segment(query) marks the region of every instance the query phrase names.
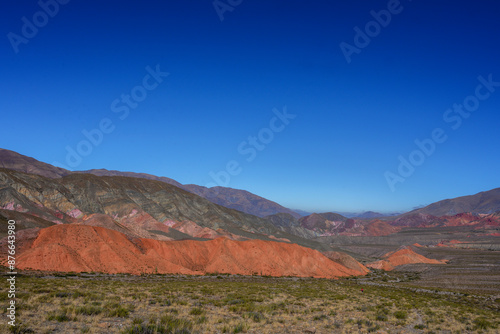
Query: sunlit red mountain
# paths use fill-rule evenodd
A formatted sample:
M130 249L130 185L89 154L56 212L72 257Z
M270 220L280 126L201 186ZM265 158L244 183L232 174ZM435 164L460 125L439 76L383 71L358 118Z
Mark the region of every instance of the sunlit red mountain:
M19 251L17 268L50 271L60 271L120 273L172 273L196 275L211 273L229 273L233 274L335 278L345 276L365 274L366 268L351 258L353 268L349 268L328 258L316 250L289 243L264 241L260 240L236 241L221 237L210 241L185 240L181 241L162 241L138 238L130 238L119 232L100 227L71 224L64 224L42 229L32 236L29 242L25 242Z

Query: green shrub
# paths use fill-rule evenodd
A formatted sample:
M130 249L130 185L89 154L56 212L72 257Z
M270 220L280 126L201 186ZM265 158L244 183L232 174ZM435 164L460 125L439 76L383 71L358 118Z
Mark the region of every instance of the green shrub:
M378 325L375 325L371 327L370 327L366 330L370 333L378 331L380 328L381 327L377 324Z
M9 324L9 329L11 333L16 334L30 334L35 333L35 331L23 324L19 324L15 326L10 326Z
M103 312L103 308L99 306L96 306L89 305L85 306L75 307L75 312L76 314L89 315L97 315L102 313Z
M494 328L494 327L487 319L483 317L478 317L480 318L477 318L473 321L475 330L482 329Z
M320 321L324 319L325 319L329 318L325 315L323 313L322 315L318 315L313 317L313 320L316 321Z
M116 302L108 302L103 306L105 316L110 317L118 317L127 318L129 315L131 310L129 309L132 307L126 308L124 307L120 304Z
M196 323L199 324L205 323L207 320L206 316L204 315L201 316L196 319Z
M237 324L235 327L234 326L233 333L247 332L246 331L246 325L242 323Z
M394 316L398 319L403 320L407 318L407 313L404 311L401 310L394 312Z
M205 313L206 312L202 309L198 307L196 307L192 309L191 310L189 313L191 315L201 315Z
M188 330L192 329L193 325L189 320L181 318L177 318L169 315L164 315L160 320L161 324L166 326L166 328L173 331L174 330Z
M147 325L141 323L141 324L136 323L122 332L124 334L190 334L193 326L191 322L187 320L183 319L176 318L169 316L164 316L159 319L155 318L151 318ZM134 321L138 322L138 320L135 320L140 318L134 318Z
M247 314L248 318L252 319L253 321L258 323L265 319L264 315L262 313L258 312L250 312Z
M77 319L75 318L71 318L68 314L66 309L62 309L57 312L52 312L48 313L47 318L48 321L51 321L55 320L59 322L71 321L73 320L74 321Z

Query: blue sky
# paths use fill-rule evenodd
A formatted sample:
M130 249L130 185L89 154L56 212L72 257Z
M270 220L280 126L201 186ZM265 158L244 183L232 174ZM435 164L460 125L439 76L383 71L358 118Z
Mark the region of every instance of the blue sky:
M75 170L102 168L149 173L199 185L217 184L251 191L288 207L312 211L403 211L424 204L499 187L500 89L495 83L500 81L500 4L496 1L467 2L445 1L352 1L340 4L330 1L218 1L219 14L211 1L73 1L59 3L42 0L51 16L35 1L4 4L0 17L2 37L0 45L2 134L0 147ZM346 58L340 46L343 41L355 48L356 26L370 39L358 38L357 51ZM471 111L453 112L453 104L463 104L465 99ZM428 144L428 155L415 144L415 139ZM371 10L379 15L385 26L375 22ZM439 143L431 134L441 128ZM71 149L80 157L67 158ZM93 144L83 133L93 134ZM402 157L410 167L400 167Z

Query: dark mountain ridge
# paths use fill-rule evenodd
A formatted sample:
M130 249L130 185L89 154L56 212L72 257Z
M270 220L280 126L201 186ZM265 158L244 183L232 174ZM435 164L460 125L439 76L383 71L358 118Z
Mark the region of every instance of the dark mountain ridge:
M208 188L192 184L184 185L168 177L160 177L144 173L124 172L114 170L100 169L95 169L84 171L76 171L74 172L39 161L33 158L22 155L16 152L0 148L0 167L23 172L40 175L50 178L60 178L71 174L84 173L100 176L120 176L140 178L164 182L175 186L205 198L214 203L225 207L234 209L260 217L278 213L285 212L299 218L299 214L274 202L244 190L222 187L218 187Z
M491 190L478 193L473 195L463 196L455 198L442 200L404 214L404 215L423 214L438 216L448 216L466 212L471 213L486 214L490 214L500 210L500 188L496 188Z

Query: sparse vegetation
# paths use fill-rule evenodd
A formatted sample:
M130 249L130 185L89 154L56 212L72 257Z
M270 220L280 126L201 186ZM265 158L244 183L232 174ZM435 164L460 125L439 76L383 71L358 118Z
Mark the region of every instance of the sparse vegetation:
M248 277L225 275L220 279L215 275L202 277L190 276L156 275L146 276L85 274L79 274L75 277L61 274L57 277L39 277L23 275L18 278L18 284L24 288L18 299L18 321L24 325L16 327L15 333L119 333L130 334L169 333L283 333L287 332L344 333L353 332L376 333L382 330L393 332L408 328L424 333L439 333L445 329L455 333L470 332L497 333L500 323L500 302L472 294L442 294L434 292L414 291L403 285L394 287L370 285L360 292L361 279L353 278L337 280L287 278ZM8 300L1 295L0 303L4 314ZM400 274L395 273L382 275L392 282Z

